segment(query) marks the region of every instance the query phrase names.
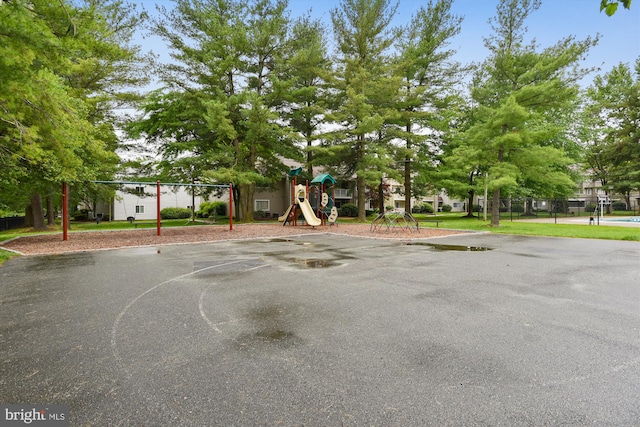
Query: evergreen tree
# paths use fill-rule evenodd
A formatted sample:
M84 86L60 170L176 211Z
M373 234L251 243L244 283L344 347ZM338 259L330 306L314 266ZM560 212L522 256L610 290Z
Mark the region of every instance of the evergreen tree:
M393 76L389 52L398 32L389 26L398 6L391 5L388 0L344 0L330 13L339 54L335 83L339 104L333 113L326 116L328 120L338 125L340 129L328 136L331 146L323 153L334 158L341 167L343 177L356 176L358 219L365 220L366 183L378 186L384 173L394 173L394 159L389 144L389 136L385 131L385 125L394 115L392 107L398 90L399 78Z
M151 95L145 107L145 117L130 128L133 136L143 135L150 141L159 144L166 165L174 165L177 159L188 157L193 158L194 177L222 182L232 182L241 218L253 220L253 196L257 185L267 186L280 179L286 169L281 158L298 158L299 154L290 130L280 122L275 108L282 104L284 95L277 89L286 60L291 51L290 24L285 1L256 0L248 2L225 0L209 3L187 0L179 0L172 11L162 10L162 18L154 23L153 31L164 39L171 49L175 63L163 65L160 75L165 87Z
M313 21L306 15L293 24L292 35L292 52L285 64L279 87L285 101L278 109L281 116L291 127L293 131L299 134L305 146L306 156L306 171L308 178L312 178L314 162L313 151L314 142L320 138L321 126L324 122L324 116L330 106L330 98L331 62L327 55L327 41L324 36L325 29L319 21Z
M397 72L403 77L396 106L400 116L393 121L398 125L394 136L404 141L404 150L401 150L404 175L405 210L411 213L412 183L413 170L411 164L415 164L425 172L434 167L435 147L431 143L449 128L448 112L455 97L453 89L461 70L458 64L451 59L455 51L447 49L450 39L460 32L462 19L451 14L452 0L429 1L427 8L421 7L404 29L398 48L400 52ZM433 180L422 176L428 181Z
M553 118L563 117L574 108L578 92L577 81L590 70L579 69L579 63L596 41L590 38L580 41L570 37L561 40L554 46L538 51L535 41L528 44L524 42L526 18L540 6L540 0L501 0L497 10L497 16L491 20L493 35L485 39L485 45L492 53L475 75L476 85L472 93L473 100L477 103L477 123L466 132L466 140L476 149L470 150L483 158L477 164L487 164L489 179L489 189L492 193L491 224L498 227L501 194L508 195L514 193L528 182L535 182L537 187L545 187L545 196L565 197L571 193L575 187L568 166L571 161L562 145L566 121Z

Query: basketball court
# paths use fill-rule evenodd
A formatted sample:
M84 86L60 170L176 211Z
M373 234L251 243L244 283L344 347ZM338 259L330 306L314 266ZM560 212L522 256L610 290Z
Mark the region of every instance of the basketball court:
M162 246L13 258L0 268L0 403L69 404L71 425L399 425L634 425L640 417L640 243L632 242L471 234L405 242L320 234L307 236L187 245Z

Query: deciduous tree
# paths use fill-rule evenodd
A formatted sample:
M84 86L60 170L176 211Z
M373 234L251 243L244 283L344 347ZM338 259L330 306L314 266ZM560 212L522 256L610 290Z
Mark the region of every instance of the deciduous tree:
M590 174L599 181L607 193L612 189L616 192L625 196L627 206L631 205L630 192L640 189L640 58L638 58L633 69L626 64L619 64L602 76L596 76L592 85L587 89L583 118L582 135L587 150L585 158Z

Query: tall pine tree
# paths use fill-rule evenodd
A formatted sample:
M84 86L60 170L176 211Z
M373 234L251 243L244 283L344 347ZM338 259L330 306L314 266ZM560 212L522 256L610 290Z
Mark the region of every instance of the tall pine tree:
M327 114L327 119L340 128L330 136L331 147L327 151L342 167L342 173L346 178L355 175L359 221L365 219L366 184L378 184L384 174L394 171L394 159L389 146L389 136L384 132L385 124L394 116L393 101L397 95L399 80L393 73L389 56L397 31L390 26L397 7L386 0L343 0L338 7L331 11L331 18L338 48L338 59L336 81L337 96L340 102L332 114Z
M466 133L466 141L476 149L467 151L483 157L480 163L488 166L489 189L492 194L491 224L498 227L501 196L513 194L529 182L534 182L536 187L544 187L547 194L536 194L540 196L566 196L572 192L575 185L568 167L571 162L563 146L566 121L557 119L573 111L578 93L578 82L589 70L579 68L579 64L596 41L590 38L578 42L574 37L564 38L553 46L540 50L535 42L525 43L526 28L525 22L529 15L539 8L540 0L500 0L496 17L491 20L493 34L484 41L491 54L478 71L475 77L477 84L471 94L478 107L475 113L477 121Z

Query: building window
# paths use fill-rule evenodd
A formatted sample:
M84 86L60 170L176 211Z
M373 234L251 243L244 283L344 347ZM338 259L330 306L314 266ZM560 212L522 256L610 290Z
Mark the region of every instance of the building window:
M460 202L453 202L453 208L454 208L458 209L462 207L462 203Z
M144 212L144 206L142 205L137 205L135 209L137 215L138 214L143 214Z
M270 201L268 200L255 200L255 211L269 212L270 210Z
M135 193L138 194L144 194L144 187L140 186L136 186L135 189Z

